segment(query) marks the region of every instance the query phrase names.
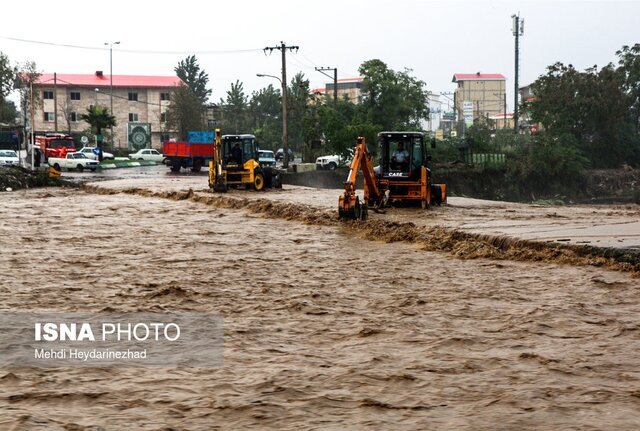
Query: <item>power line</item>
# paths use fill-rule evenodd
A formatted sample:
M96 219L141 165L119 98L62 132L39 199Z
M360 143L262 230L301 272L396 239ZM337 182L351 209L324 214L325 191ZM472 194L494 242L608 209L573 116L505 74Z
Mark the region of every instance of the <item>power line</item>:
M338 69L336 68L324 67L316 67L315 70L330 78L331 79L332 77L324 72L327 71L333 71L333 80L334 86L333 90L334 94L334 104L337 104L338 94L337 96L338 89L337 74Z
M113 49L114 52L159 55L187 55L191 54L196 55L238 54L241 53L258 52L262 50L259 48L254 48L252 49L224 50L185 51L172 51L150 50L122 49ZM79 49L99 51L105 51L110 48L91 46L87 46L67 44L34 40L12 37L0 36L0 39L10 40L25 43L37 44L65 48Z

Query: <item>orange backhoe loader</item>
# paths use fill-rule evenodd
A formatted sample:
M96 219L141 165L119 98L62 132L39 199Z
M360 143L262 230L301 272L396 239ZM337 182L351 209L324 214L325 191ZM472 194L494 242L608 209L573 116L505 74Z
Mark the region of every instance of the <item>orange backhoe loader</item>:
M345 192L339 199L339 214L340 218L367 219L368 207L381 208L389 204L400 203L400 204L419 203L423 209L435 204L439 205L446 202L446 184L432 184L431 172L426 164L430 157L428 156L423 133L417 132L383 132L378 135L379 143L380 164L374 168L373 157L368 150L364 137L358 137L347 180L344 184ZM359 168L362 172L364 181L364 194L362 203L356 193L356 178Z

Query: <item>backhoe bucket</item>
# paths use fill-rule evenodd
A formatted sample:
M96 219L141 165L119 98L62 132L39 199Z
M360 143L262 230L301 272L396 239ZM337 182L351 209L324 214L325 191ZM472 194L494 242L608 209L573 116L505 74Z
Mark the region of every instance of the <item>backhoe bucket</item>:
M342 195L339 199L339 217L343 219L362 220L366 220L368 217L368 208L366 203L361 203L357 195L355 198Z

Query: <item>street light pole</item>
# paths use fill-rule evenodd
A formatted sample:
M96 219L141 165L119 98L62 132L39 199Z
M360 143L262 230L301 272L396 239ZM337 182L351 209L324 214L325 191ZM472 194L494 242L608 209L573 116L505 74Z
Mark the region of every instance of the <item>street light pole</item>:
M120 40L115 42L105 42L104 45L109 45L110 57L110 114L113 115L113 79L112 70L113 72L112 65L112 49L113 45L117 45L120 44ZM110 126L110 132L112 145L115 149L114 143L113 132L113 126Z

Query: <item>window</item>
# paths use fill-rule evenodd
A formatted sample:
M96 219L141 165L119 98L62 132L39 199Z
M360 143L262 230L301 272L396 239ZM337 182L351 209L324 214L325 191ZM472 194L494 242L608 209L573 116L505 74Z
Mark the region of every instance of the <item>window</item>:
M70 100L81 100L80 92L72 91L70 93Z
M70 121L73 122L78 122L80 117L77 112L71 112L70 115Z
M163 101L170 101L170 93L160 93L160 100Z
M48 99L52 100L54 98L54 94L53 91L48 90L44 90L46 91L43 91L43 99L47 100Z
M129 122L138 122L138 114L136 113L130 113L128 114L129 118Z
M138 101L138 93L136 92L129 92L128 95L128 100L131 101Z
M162 142L166 142L170 140L170 135L165 133L164 133L160 135L160 141Z
M167 120L167 114L165 113L161 113L160 118L160 122L165 123Z
M54 120L54 113L52 112L44 112L44 121L47 122L53 122Z

